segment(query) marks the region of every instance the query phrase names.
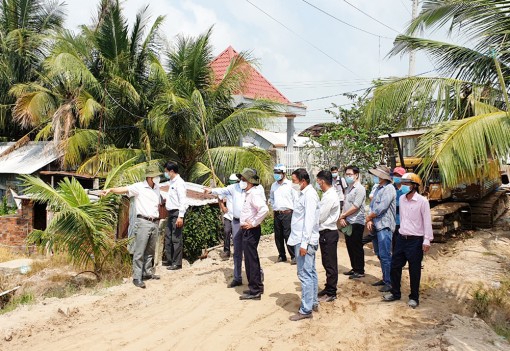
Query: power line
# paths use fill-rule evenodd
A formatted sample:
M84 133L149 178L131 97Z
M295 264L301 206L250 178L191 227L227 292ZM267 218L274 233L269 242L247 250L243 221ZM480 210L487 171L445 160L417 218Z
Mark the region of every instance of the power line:
M404 0L400 0L401 3L404 8L408 13L410 15L412 15L411 12L407 7L403 1Z
M301 0L310 6L323 13L339 22L357 30L376 37L379 37L391 40L395 39L393 38L383 36L373 33L358 27L346 22L331 14L309 2L306 0Z
M306 43L326 56L346 70L353 74L354 75L361 78L361 77L346 66L324 51L312 43L284 24L256 5L254 4L249 0L244 0L261 12L279 24Z
M342 0L346 3L368 17L380 24L393 31L397 33L400 33L400 31L396 30L393 28L380 21L364 11L359 8L348 1L346 0Z

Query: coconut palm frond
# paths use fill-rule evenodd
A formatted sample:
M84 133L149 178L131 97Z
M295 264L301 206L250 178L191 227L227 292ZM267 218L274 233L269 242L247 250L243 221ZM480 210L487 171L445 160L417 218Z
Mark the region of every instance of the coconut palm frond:
M63 83L69 90L71 90L83 84L87 87L98 89L98 82L96 78L89 70L81 59L69 53L62 53L53 56L49 56L44 65L49 79L56 79Z
M77 170L79 173L95 175L106 175L115 168L134 157L139 157L139 162L143 162L146 160L144 152L140 149L132 149L124 148L108 147L99 153L86 160Z
M442 178L447 185L454 185L465 182L474 182L482 176L499 176L499 160L507 156L510 145L510 121L506 111L500 111L487 114L480 115L460 120L445 122L435 127L421 138L417 150L419 156L424 158L424 173L430 171L434 164L438 163Z
M86 91L82 90L76 99L76 104L78 111L78 117L81 127L86 128L88 127L94 118L102 109L101 104L95 100L93 96Z
M221 178L216 177L214 182L212 182L213 176L212 170L205 164L201 162L196 162L192 167L190 171L188 172L190 181L197 182L206 186L211 186L211 182L217 187L225 186L220 179Z
M11 94L20 94L15 103L13 110L13 120L20 124L24 128L33 127L39 125L53 113L57 107L55 98L52 94L45 90L21 93L24 89L21 87L16 87L19 89L11 90Z
M119 186L120 182L116 179L122 178L124 171L133 166L136 162L139 156L135 156L122 164L116 167L110 172L109 172L104 184L104 189Z
M58 147L62 152L64 156L63 159L63 164L65 167L74 168L82 163L85 157L97 148L98 140L101 136L101 132L91 129L74 129L70 136L60 142Z

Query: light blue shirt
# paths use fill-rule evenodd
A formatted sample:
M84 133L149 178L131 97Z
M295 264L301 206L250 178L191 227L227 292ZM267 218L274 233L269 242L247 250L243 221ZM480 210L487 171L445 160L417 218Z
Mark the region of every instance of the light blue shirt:
M319 220L320 216L319 199L318 195L314 188L310 185L307 185L298 195L294 204L294 210L292 215L291 228L291 232L287 244L291 246L300 245L301 248L307 249L308 245L318 245L319 237Z
M392 183L388 183L384 185L379 185L376 190L373 198L370 204L370 209L376 216L373 220L374 226L377 231L381 230L385 228L389 228L393 232L395 229L396 205L396 192L395 188Z

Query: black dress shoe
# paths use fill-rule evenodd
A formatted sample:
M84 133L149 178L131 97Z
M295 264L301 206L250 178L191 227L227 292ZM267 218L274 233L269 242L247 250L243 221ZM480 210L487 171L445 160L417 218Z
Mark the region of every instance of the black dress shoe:
M239 286L243 285L242 284L242 281L232 280L231 283L229 283L227 287L229 288L233 288Z
M347 272L343 272L343 274L349 276L354 274L355 273L351 268L351 270Z
M142 277L142 280L160 280L160 276L158 275L147 275Z
M383 280L380 280L376 282L371 284L373 286L384 286L385 284Z
M245 290L244 289L243 294L251 294L251 290L247 289L249 290ZM262 290L261 289L260 294L263 294L264 292L264 290Z
M177 270L182 269L182 266L180 265L172 265L168 267L167 266L167 270Z
M381 292L390 292L392 289L391 285L385 285L378 290Z
M321 297L327 294L327 291L324 289L318 292L318 297Z
M162 261L162 266L171 266L171 262L166 261Z
M279 256L277 261L278 263L281 262L285 262L288 260L286 259L288 258L284 257Z
M260 300L262 294L260 293L256 294L253 294L255 295L249 294L244 294L239 297L240 300Z
M135 279L133 279L133 284L137 287L145 289L146 287L145 283L141 280Z

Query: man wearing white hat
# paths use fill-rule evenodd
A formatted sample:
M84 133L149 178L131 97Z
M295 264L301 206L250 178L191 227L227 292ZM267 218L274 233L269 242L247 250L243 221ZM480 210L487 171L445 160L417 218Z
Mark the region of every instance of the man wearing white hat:
M274 168L274 177L275 181L272 185L270 191L270 203L273 209L274 215L274 234L275 242L278 252L278 258L277 262L283 262L287 261L286 252L286 247L291 259L291 264L296 264L294 249L286 244L289 238L291 231L291 224L294 205L295 194L292 190L292 183L286 176L286 167L282 164L277 164Z
M367 229L375 233L376 235L373 240L374 250L380 261L384 284L379 291L388 293L391 289L391 280L390 276L391 264L391 253L393 232L395 229L396 207L396 192L395 188L392 184L392 179L390 169L384 165L380 165L375 169L369 169L369 173L373 175L375 183L379 184L375 192L373 199L370 204L370 212L366 217Z
M161 172L158 165L150 165L146 168L145 175L145 180L128 186L105 189L101 192L101 196L105 196L111 193L118 194L126 194L130 197L134 197L134 204L136 212L136 220L134 226L133 278L133 283L136 287L145 288L146 286L143 280L160 278L153 274L153 262L158 234L159 228L159 205L161 201L160 189L159 184Z
M225 260L229 258L231 253L230 251L231 241L233 230L232 224L233 218L233 210L232 195L228 194L224 196L220 196L219 204L221 209L224 214L223 218L224 230L224 251L220 254L221 258ZM231 185L238 183L240 180L235 173L234 173L229 176L228 184Z

